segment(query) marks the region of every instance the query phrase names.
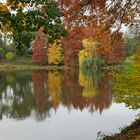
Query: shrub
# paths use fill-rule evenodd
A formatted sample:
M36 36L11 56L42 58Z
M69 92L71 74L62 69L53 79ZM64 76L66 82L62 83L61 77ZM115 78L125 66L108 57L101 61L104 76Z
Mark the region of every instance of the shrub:
M96 70L103 66L105 66L105 62L101 57L96 55L97 56L90 57L86 57L84 58L82 64L81 62L81 67L85 69L88 68L92 68Z
M13 83L14 81L14 76L10 74L9 73L6 77L6 82L9 83Z
M15 50L14 44L9 44L11 45L8 45L4 47L3 48L6 54L8 52L13 52L14 54Z
M56 42L57 43L53 43L49 49L48 47L48 54L47 52L48 60L49 65L50 64L54 64L59 65L57 64L62 64L64 60L63 51L62 46L61 48L61 44Z
M99 67L104 64L103 60L97 55L97 49L99 45L100 44L96 41L94 41L90 39L85 39L82 41L84 49L79 52L79 66L83 68L92 68L90 67L97 69L97 67Z
M5 56L6 60L13 60L14 58L14 53L12 52L7 52Z
M4 52L3 48L0 48L0 60L4 58Z

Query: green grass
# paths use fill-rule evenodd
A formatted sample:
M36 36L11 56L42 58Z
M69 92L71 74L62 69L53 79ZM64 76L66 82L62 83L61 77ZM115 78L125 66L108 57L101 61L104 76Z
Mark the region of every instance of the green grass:
M21 65L7 64L3 65L0 65L0 71L11 71L15 70L13 71L18 70L59 70L70 69L70 67L60 66L35 66Z
M30 57L20 56L22 57L17 57L13 60L9 61L3 60L5 61L0 61L0 70L3 69L8 69L6 68L11 69L46 69L46 68L50 69L55 68L56 70L56 68L60 69L60 67L61 67L62 70L62 66L44 66L40 66L33 63L32 60L31 55ZM129 57L124 61L120 64L118 65L112 65L104 67L101 68L104 70L119 70L123 68L131 68L131 67L133 64L134 56L130 56L132 57Z
M17 57L12 60L4 60L0 61L0 64L12 64L25 65L34 65L32 61L32 58L31 57L27 57L21 56L22 57Z
M133 64L135 57L134 55L131 56L126 58L126 60L121 63L123 65L127 67L127 66L131 66Z
M13 60L9 61L4 60L6 61L0 61L0 70L3 71L18 70L63 70L64 68L64 66L59 66L55 65L51 66L49 65L43 66L37 65L32 62L32 58L30 57L25 57L21 56L23 57L17 57Z
M102 69L109 70L119 70L124 69L126 71L131 71L131 69L134 63L135 56L134 55L129 57L128 57L123 61L119 64L109 65L102 68Z
M13 60L9 63L15 64L22 65L34 65L32 61L32 58L31 57L27 57L21 56L22 57L17 57Z
M29 65L25 65L11 64L0 64L0 71L4 71L19 70L63 70L64 68L64 66L33 66L35 65L31 66Z

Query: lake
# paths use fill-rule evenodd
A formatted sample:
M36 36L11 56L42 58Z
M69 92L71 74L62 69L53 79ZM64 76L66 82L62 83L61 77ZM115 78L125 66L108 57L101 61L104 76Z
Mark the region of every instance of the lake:
M111 72L96 72L84 71L76 69L71 70L57 71L6 71L8 72L1 71L0 74L0 140L96 140L98 136L98 133L114 133L119 132L120 128L130 124L133 121L140 110L135 110L127 108L124 103L116 103L114 99L114 95L118 93L113 90L113 83L115 79L111 76Z

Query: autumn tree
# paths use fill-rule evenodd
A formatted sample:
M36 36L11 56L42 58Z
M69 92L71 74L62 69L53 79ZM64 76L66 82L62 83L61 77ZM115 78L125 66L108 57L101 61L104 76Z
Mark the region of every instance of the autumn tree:
M66 34L66 31L62 26L61 14L58 7L58 3L56 1L50 0L40 0L42 1L34 0L30 1L14 0L6 0L6 3L0 3L0 20L1 18L0 24L0 28L2 31L3 32L12 32L15 41L18 42L17 47L18 50L19 48L19 51L24 43L23 41L21 44L21 36L23 31L27 31L30 35L33 32L38 30L39 26L43 24L45 26L45 30L46 32L49 36L49 40L52 41L56 39L58 39L62 36ZM29 37L29 40L31 40L31 37Z
M61 35L66 35L66 31L62 28L65 27L69 32L67 37L63 39L63 44L65 59L65 64L76 65L78 61L77 57L80 49L82 48L81 41L87 37L86 33L91 34L94 41L98 41L101 45L99 51L100 55L105 59L108 64L117 63L124 59L125 55L123 46L122 35L119 31L123 25L130 26L135 24L139 24L140 18L139 20L140 6L140 1L136 0L123 0L125 1L119 0L58 0L57 2L54 0L43 0L39 1L37 0L27 1L17 0L19 1L13 0L6 0L6 6L4 12L1 12L0 15L2 26L7 28L11 30L15 36L15 40L19 40L18 37L23 30L30 32L35 31L40 23L45 25L47 34L49 34L49 39L51 40L60 38ZM15 14L8 12L12 10ZM89 28L88 32L85 32L84 28L86 30ZM105 44L109 41L109 45ZM102 44L105 42L104 46ZM115 32L113 33L113 29ZM63 27L62 26L63 22Z
M100 40L102 46L99 50L101 56L105 59L108 64L116 63L119 62L125 58L125 52L124 52L122 35L123 34L118 31L121 29L122 25L130 26L134 24L139 24L140 19L139 21L140 6L140 2L136 0L124 0L126 1L118 0L66 0L59 0L61 11L63 12L64 24L68 30L73 30L74 33L70 32L69 33L66 39L67 40L71 40L67 45L65 40L64 44L66 45L64 47L68 55L66 55L67 60L69 60L69 63L71 58L74 61L75 58L77 61L77 53L73 53L75 52L79 52L78 48L80 49L79 45L77 46L76 47L77 42L81 42L82 39L78 39L77 41L72 38L76 37L75 38L79 37L81 34L81 38L85 38L84 37L83 33L82 35L82 30L85 29L87 30L89 27L89 30L84 32L84 33L89 33L91 38L91 34L93 39L97 38L98 39L93 41L97 41ZM104 47L108 44L107 40L110 40L107 48L102 48ZM76 28L77 30L72 29ZM114 31L115 30L114 34L112 31ZM106 42L104 45L102 44ZM76 31L79 30L78 32ZM117 36L118 33L118 38Z
M84 31L86 35L84 35L88 38L91 38L92 40L97 41L99 42L99 46L97 50L98 55L101 56L102 59L104 59L106 64L113 64L118 63L125 59L125 50L124 45L123 34L121 32L117 31L112 32L110 29L106 30L102 32L100 32L100 28L101 29L103 25L99 25L101 26L91 26L87 28L84 29Z
M114 26L115 24L115 27L119 27L123 24L129 25L132 24L138 24L139 21L140 3L138 0L124 0L126 1L118 0L74 0L59 0L59 4L60 2L62 12L64 13L65 23L68 26L66 27L76 26L80 26L94 24L101 24L105 25L103 27L104 30Z
M78 64L78 55L80 51L83 47L82 44L82 40L88 38L94 41L98 41L99 42L99 46L97 49L97 56L99 56L103 59L104 59L106 64L115 64L120 62L125 59L125 50L124 46L123 35L122 33L118 31L112 32L111 29L106 30L102 32L99 30L101 29L103 25L95 25L97 26L90 25L92 26L88 26L81 28L75 29L77 28L71 29L70 29L67 36L63 38L63 44L65 59L65 64L75 66L79 65Z
M80 31L83 29L78 29L75 28L68 30L68 35L62 39L62 46L64 50L64 64L68 65L77 66L78 64L78 54L79 52L82 48L82 40L84 39L84 35L83 32Z

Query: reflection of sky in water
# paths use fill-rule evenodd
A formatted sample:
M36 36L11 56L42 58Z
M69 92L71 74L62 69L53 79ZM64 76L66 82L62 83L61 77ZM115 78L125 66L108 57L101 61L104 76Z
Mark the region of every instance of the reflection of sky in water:
M54 71L44 72L37 72L39 71L31 72L1 73L0 80L3 81L0 86L0 111L1 115L0 128L0 140L67 140L96 140L97 134L99 132L118 132L120 127L124 127L124 125L129 125L133 121L135 117L139 112L139 110L135 111L127 108L126 109L125 104L117 104L113 102L113 96L114 92L112 89L112 83L114 79L110 75L106 74L82 73L75 70L71 71L58 72Z
M128 125L134 118L138 111L135 111L127 109L124 105L125 104L119 104L113 103L111 107L103 112L101 115L97 111L92 114L91 114L85 109L81 112L80 110L70 109L72 110L68 112L67 108L62 106L60 106L56 113L52 109L51 112L51 117L44 120L44 122L37 122L31 117L27 119L18 121L11 119L4 118L0 123L0 139L3 140L56 140L95 140L99 131L104 132L116 132L120 129L117 129L124 126L124 125Z

